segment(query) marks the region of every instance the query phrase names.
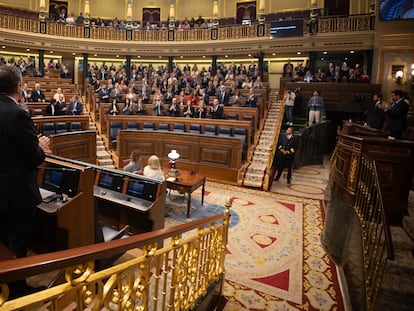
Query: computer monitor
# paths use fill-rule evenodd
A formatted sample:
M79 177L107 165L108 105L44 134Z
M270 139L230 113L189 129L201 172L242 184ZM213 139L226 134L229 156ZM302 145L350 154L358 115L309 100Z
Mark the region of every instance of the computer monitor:
M47 190L60 194L65 194L71 197L75 196L77 194L78 186L80 175L80 171L75 169L63 167L64 166L57 166L50 164L44 168L44 172L43 179L41 187Z
M124 180L122 175L115 174L110 172L102 172L104 171L100 172L100 176L98 182L98 186L104 188L112 190L118 192L122 192Z
M128 182L128 186L125 194L135 197L143 199L149 201L155 201L158 184L150 181L134 179L130 179Z

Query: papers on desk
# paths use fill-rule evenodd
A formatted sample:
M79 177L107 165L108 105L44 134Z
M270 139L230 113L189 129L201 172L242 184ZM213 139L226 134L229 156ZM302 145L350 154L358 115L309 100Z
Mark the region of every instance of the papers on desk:
M176 178L174 177L170 177L165 180L172 182L176 180Z

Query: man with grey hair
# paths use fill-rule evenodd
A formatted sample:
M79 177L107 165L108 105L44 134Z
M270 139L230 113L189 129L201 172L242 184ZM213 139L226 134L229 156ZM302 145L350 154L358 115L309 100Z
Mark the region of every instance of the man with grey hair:
M43 161L46 153L50 153L48 138L37 134L34 124L30 116L18 103L22 95L22 75L16 67L0 65L0 140L1 144L0 159L0 242L14 252L18 258L26 256L27 249L31 240L36 205L42 201L37 180L37 168ZM9 283L11 295L16 295L24 293L26 285L24 281Z

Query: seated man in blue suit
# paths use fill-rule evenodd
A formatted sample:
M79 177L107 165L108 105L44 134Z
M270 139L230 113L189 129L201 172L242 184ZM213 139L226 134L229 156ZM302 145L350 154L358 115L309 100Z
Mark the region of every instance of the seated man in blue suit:
M249 89L249 94L247 98L246 99L246 107L255 108L257 107L258 95L254 94L254 89L252 88Z
M82 103L77 95L74 95L70 100L70 102L68 110L68 114L73 115L78 115L82 114L83 106L82 108Z

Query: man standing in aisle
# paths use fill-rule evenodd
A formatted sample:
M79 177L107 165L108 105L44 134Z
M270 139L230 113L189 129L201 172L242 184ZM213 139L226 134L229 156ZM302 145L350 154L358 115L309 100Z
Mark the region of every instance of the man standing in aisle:
M46 153L50 153L48 137L37 136L36 129L30 116L18 103L22 95L22 75L15 66L6 66L0 65L0 140L1 144L0 159L0 242L9 248L19 257L25 257L31 239L36 207L41 201L41 197L37 180L37 166L43 162ZM17 295L23 293L27 288L24 280L20 282L13 282L14 287L10 287L11 295Z
M278 146L277 154L278 164L278 170L275 179L277 181L279 180L284 168L288 169L287 179L287 183L290 184L292 175L292 167L294 159L294 155L297 148L297 141L293 134L293 129L294 128L290 127L286 129L286 134L281 137Z

